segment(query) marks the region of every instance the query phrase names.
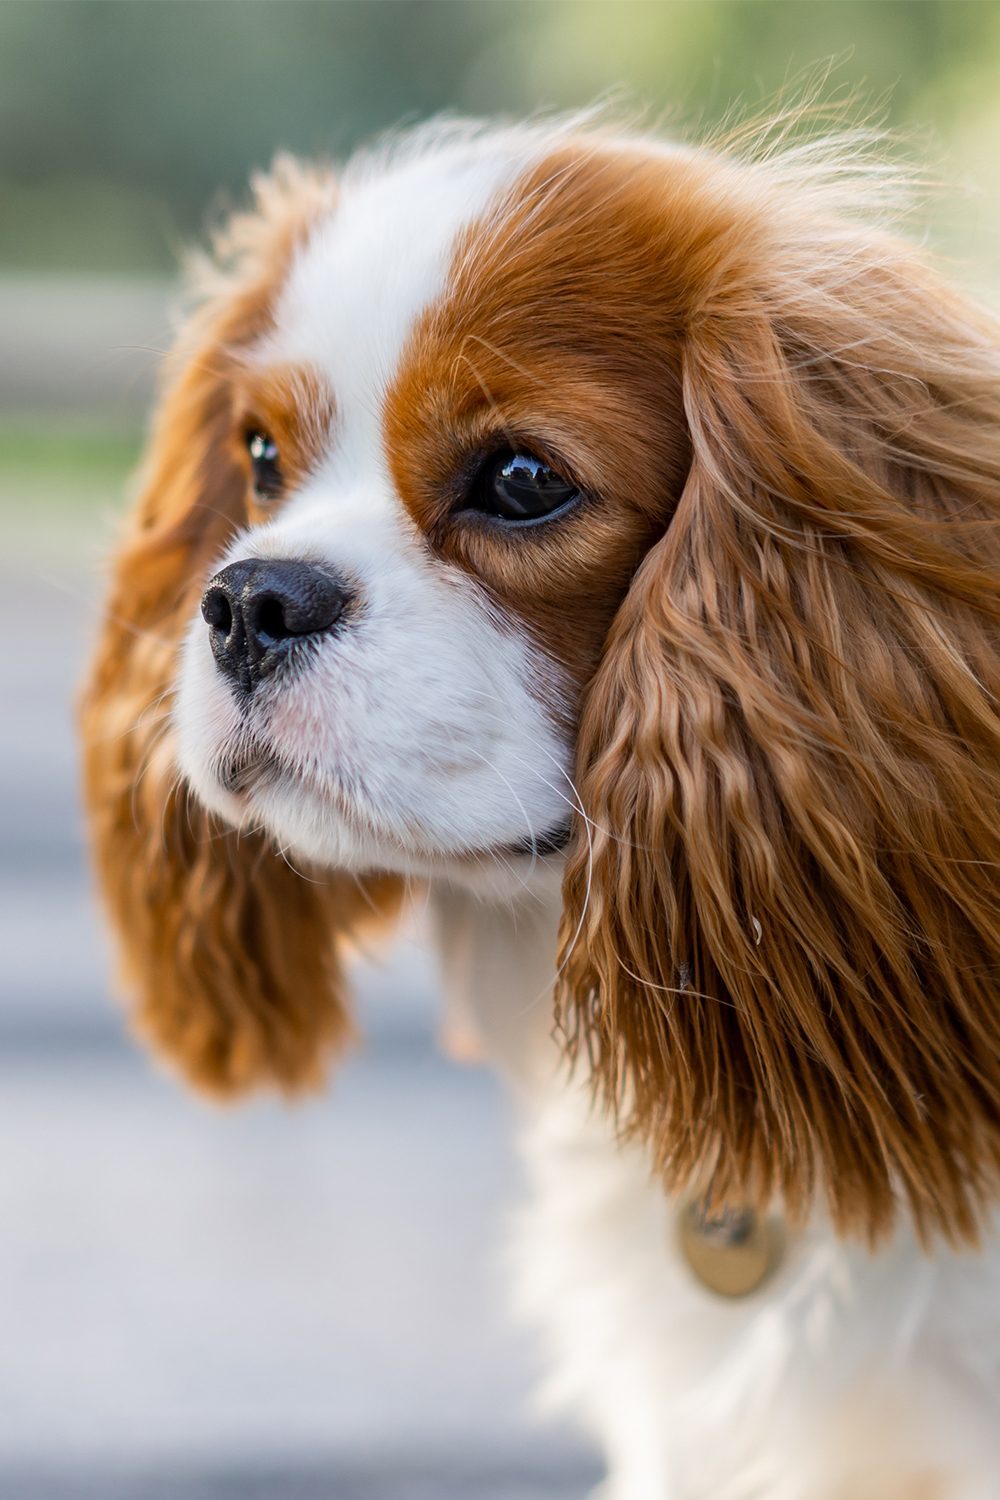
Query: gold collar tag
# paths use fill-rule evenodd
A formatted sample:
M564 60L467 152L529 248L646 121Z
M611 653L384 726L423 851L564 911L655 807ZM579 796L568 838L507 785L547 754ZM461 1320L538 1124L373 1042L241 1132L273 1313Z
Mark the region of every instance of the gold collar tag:
M678 1223L680 1249L690 1269L701 1284L718 1295L729 1298L741 1298L756 1292L776 1270L784 1253L784 1238L779 1220L762 1217L749 1209L723 1209L710 1212L702 1199L682 1207Z

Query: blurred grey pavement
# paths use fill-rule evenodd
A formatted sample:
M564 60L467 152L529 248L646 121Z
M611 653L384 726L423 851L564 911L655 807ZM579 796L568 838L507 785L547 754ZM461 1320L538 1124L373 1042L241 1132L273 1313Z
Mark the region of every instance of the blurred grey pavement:
M128 1041L109 986L106 946L88 885L76 798L71 699L94 622L98 562L108 530L92 507L41 510L0 488L0 865L0 1500L564 1500L584 1495L596 1474L589 1453L572 1434L533 1417L534 1339L507 1316L504 1244L519 1190L506 1102L489 1073L452 1066L435 1049L434 967L417 937L357 974L364 1044L322 1099L292 1108L265 1100L233 1111L194 1102Z

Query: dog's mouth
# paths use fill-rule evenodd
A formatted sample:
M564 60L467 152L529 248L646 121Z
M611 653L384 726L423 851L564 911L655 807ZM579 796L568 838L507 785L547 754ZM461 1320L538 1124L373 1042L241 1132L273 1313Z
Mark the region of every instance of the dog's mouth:
M273 784L282 769L275 755L255 745L241 748L227 756L217 767L216 775L221 787L234 796L246 796Z
M572 832L571 821L567 820L540 835L528 836L509 845L501 846L490 852L502 857L519 856L541 857L560 853L568 846Z
M347 794L341 800L332 795L333 787L328 782L321 793L309 786L308 779L288 766L277 751L253 735L227 748L216 763L215 777L221 787L248 808L256 797L274 789L289 779L304 792L309 791L327 801L339 802L338 813L358 827L363 819ZM471 848L448 855L432 848L421 849L404 838L391 850L395 856L408 846L414 860L449 863L457 859L460 864L494 859L503 862L522 858L541 859L562 853L569 844L572 834L572 821L567 819L539 833L529 833L511 842ZM370 835L385 837L385 829L372 826L367 830Z

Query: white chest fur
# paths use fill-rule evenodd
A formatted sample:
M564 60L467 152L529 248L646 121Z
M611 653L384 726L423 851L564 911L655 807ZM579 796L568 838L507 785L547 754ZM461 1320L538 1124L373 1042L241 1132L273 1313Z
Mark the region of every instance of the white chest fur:
M518 1097L529 1202L516 1224L517 1302L544 1334L551 1371L544 1398L576 1411L603 1444L611 1470L605 1500L996 1500L1000 1493L1000 1256L994 1243L982 1256L923 1253L905 1230L877 1254L838 1240L820 1218L789 1238L781 1265L757 1294L736 1300L719 1297L699 1283L678 1245L678 1208L652 1180L642 1150L619 1143L609 1122L591 1108L588 1089L562 1072L550 1034L557 898L552 890L501 907L449 889L435 899L445 985L450 1001L470 1014L488 1053L509 1079Z

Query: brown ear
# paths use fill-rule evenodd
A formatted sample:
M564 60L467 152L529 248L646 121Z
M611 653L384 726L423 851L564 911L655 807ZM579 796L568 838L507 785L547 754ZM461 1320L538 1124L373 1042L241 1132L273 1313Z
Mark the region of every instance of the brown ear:
M234 218L217 242L215 261L202 271L203 296L172 354L135 505L114 562L104 621L82 701L86 809L97 870L122 957L125 983L135 999L137 1028L201 1087L223 1093L268 1083L290 1090L319 1081L327 1056L343 1043L351 1031L343 1006L336 946L346 931L394 899L390 885L366 889L349 877L296 873L260 835L237 835L203 810L179 781L174 762L170 713L179 641L194 614L208 571L238 527L246 523L245 480L231 452L230 366L239 349L267 329L270 302L295 244L333 197L332 180L283 161L257 185L254 212Z
M687 344L683 385L694 460L669 530L647 556L616 619L582 713L577 780L588 818L567 871L559 1003L571 1050L588 1050L602 1096L651 1147L667 1184L762 1203L778 1192L796 1214L824 1194L838 1227L874 1236L890 1227L900 1197L922 1231L972 1239L984 1205L997 1195L1000 1160L1000 648L1000 358L996 329L884 243L828 263L822 288L797 273L765 293L738 296L735 316L709 304Z

